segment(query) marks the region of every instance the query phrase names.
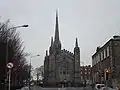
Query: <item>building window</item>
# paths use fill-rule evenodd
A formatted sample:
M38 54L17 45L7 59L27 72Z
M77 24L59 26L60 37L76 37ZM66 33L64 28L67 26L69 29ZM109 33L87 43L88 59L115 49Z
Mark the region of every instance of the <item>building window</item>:
M101 60L103 60L103 52L101 52Z
M95 65L97 63L96 59L96 55L95 58Z
M94 61L92 62L94 67L95 63L95 59L94 56L92 60Z
M96 63L98 63L98 55L96 55Z
M100 61L99 57L99 53L98 56L98 63Z
M94 64L98 63L96 61L96 56L94 57L94 61L95 63Z
M101 62L101 53L99 53L99 59Z
M91 71L91 69L88 70Z
M59 73L62 74L62 72Z
M68 74L68 71L66 71L66 74Z
M90 71L89 74L90 76Z
M98 53L98 56L100 62L100 53Z
M96 63L98 63L98 55L96 55Z
M51 74L48 75L51 76Z
M106 48L104 51L104 60L106 57Z
M95 58L96 61L96 65L98 61L97 60L97 56L96 54L96 60Z
M107 58L107 49L105 49L106 56Z
M109 55L109 47L107 47L107 58Z
M97 58L97 64L100 60L100 57L98 53Z
M64 70L63 73L64 74L66 74Z

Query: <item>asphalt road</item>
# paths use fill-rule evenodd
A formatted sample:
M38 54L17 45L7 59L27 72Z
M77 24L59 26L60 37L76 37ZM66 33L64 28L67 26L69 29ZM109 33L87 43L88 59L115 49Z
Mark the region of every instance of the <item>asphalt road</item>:
M44 88L36 86L34 86L30 89L33 90L92 90L92 88L90 87L86 87L76 88L72 87L62 88Z

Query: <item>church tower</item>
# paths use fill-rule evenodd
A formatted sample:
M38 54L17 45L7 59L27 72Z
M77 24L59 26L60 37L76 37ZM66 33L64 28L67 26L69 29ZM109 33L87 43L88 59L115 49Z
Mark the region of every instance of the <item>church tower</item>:
M74 51L74 55L75 63L75 70L79 70L77 69L80 68L80 48L79 50L78 44L77 37L76 39Z
M76 87L77 85L80 81L80 72L79 74L80 66L80 50L78 46L78 42L76 37L76 39L74 51L74 75L75 79L74 80Z

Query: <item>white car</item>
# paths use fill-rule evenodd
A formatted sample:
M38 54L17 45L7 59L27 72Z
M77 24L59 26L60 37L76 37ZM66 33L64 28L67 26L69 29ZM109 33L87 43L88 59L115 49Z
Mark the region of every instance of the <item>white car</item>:
M109 87L103 87L99 90L117 90Z
M99 90L106 90L108 88L105 87L103 87Z
M96 84L95 86L95 90L101 90L102 87L106 87L105 86L104 84Z
M29 90L29 87L25 86L26 87L22 87L21 90Z

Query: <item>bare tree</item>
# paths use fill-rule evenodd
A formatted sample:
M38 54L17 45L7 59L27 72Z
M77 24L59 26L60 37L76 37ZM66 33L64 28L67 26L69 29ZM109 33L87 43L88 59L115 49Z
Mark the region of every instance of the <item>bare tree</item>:
M23 80L26 79L28 79L28 65L26 61L25 56L28 54L24 53L24 51L23 42L20 37L20 33L15 30L17 29L13 28L12 27L8 19L6 22L2 23L0 23L0 72L1 70L0 74L1 72L0 77L0 90L1 90L1 87L4 86L4 82L7 77L6 72L6 62L9 62L12 62L14 65L12 72L12 86L16 87L17 86L21 86L23 84ZM6 60L6 55L8 51L8 57L7 61Z

